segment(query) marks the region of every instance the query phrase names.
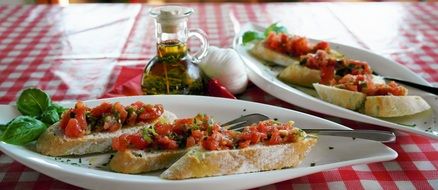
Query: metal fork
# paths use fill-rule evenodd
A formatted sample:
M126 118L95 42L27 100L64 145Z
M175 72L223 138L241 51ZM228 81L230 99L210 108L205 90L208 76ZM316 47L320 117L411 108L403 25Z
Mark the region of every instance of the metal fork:
M389 131L375 130L351 130L345 129L347 130L331 129L301 129L307 133L311 133L320 135L337 136L357 138L370 140L382 142L386 143L389 142L393 142L397 139L393 132ZM253 114L245 115L225 123L220 126L226 129L233 130L242 131L244 127L252 124L261 121L269 119L269 117L258 113Z

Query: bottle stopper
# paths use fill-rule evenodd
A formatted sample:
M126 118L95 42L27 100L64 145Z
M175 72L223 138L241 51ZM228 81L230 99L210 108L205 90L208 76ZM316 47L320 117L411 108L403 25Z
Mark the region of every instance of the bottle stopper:
M156 19L156 22L160 24L162 32L167 33L176 33L178 30L178 26L181 22L185 22L187 21L187 17L191 15L194 11L192 8L179 6L162 6L160 7L156 7L151 9L149 12L152 17Z

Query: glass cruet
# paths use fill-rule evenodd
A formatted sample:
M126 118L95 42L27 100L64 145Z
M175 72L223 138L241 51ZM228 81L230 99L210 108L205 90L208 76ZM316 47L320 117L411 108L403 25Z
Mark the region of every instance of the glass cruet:
M154 8L148 12L155 20L155 32L157 43L157 55L149 61L145 68L142 79L141 85L143 93L148 95L163 94L203 94L204 88L204 82L202 78L202 73L197 64L207 54L208 42L205 33L199 29L192 29L188 30L187 26L188 18L195 11L191 8L178 6L163 6ZM198 38L201 42L201 50L193 55L188 54L187 40L192 36Z

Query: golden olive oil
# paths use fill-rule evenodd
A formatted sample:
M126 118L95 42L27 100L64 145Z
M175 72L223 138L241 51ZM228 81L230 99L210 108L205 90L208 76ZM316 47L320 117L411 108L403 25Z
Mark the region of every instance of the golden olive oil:
M155 57L149 62L144 71L141 87L144 94L152 95L161 94L203 94L203 86L204 86L200 70L198 66L192 62L188 54L188 49L186 44L178 40L167 40L157 44L157 56Z

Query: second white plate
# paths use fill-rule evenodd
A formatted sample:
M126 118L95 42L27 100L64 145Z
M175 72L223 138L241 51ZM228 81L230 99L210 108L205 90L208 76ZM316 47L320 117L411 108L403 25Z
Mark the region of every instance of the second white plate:
M248 47L243 46L240 39L244 32L249 31L263 31L264 28L249 23L243 26L239 34L234 41L234 49L239 53L246 65L249 78L255 84L266 92L282 100L307 109L325 114L362 122L414 133L438 139L437 115L438 107L438 97L432 94L428 93L408 87L409 94L422 96L431 106L431 110L410 116L397 118L385 119L373 117L325 102L315 97L316 93L314 90L297 86L293 87L277 79L278 71L266 65L260 60L251 55L248 51ZM336 50L351 58L359 60L367 61L376 72L382 75L395 77L415 82L426 85L430 85L429 83L402 65L384 57L366 50L344 45L334 43L330 43L331 47ZM311 43L317 40L310 39Z

